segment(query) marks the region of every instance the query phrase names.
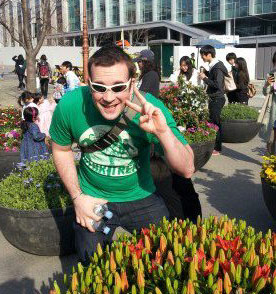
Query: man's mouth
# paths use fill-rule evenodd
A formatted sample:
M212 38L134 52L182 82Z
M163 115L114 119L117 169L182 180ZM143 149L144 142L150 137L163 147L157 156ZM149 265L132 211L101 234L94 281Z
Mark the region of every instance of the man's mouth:
M111 112L115 111L116 107L120 104L116 103L118 104L109 105L105 105L101 104L103 108L106 112Z

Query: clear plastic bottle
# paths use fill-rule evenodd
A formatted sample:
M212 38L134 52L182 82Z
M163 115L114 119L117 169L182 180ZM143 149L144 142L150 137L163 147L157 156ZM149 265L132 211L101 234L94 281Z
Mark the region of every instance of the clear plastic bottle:
M94 211L94 212L97 216L104 217L108 219L110 219L113 217L113 213L112 212L108 210L108 206L105 204L101 205L99 205L95 206ZM91 224L96 231L100 231L107 235L110 231L110 228L105 224L104 220L97 221L93 220L91 220Z

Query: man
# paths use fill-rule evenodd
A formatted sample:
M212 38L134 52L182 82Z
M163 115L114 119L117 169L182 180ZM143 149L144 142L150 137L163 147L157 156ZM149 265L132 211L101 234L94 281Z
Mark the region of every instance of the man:
M190 60L191 58L192 67L195 68L196 68L196 62L195 57L195 53L191 53L191 57Z
M229 75L228 74L227 70L223 63L215 58L216 54L215 48L210 45L206 45L200 49L201 59L202 57L203 61L209 63L209 73L199 73L199 78L203 80L207 86L207 93L209 97L209 104L208 106L209 110L209 114L211 122L217 125L219 129L217 133L215 147L212 155L219 155L222 149L221 132L221 120L220 118L221 112L226 100L224 94L225 94L224 85L224 77Z
M39 78L40 82L40 84L41 94L43 95L45 99L47 99L48 91L48 86L50 81L52 77L52 73L50 64L47 62L47 58L45 54L43 54L42 56L41 54L40 60L37 64L37 74Z
M80 86L81 86L81 83L79 79L76 74L72 71L72 63L68 61L64 61L60 67L60 70L62 74L63 74L66 79L67 87L68 90L71 91Z
M178 174L187 177L191 177L194 171L193 156L192 150L180 133L170 113L159 100L148 93L144 98L134 86L134 81L136 69L130 57L120 48L114 45L99 49L89 60L88 67L90 80L89 87L81 87L72 92L65 94L66 98L61 100L54 113L50 132L53 143L53 157L58 172L72 198L76 214L76 221L74 225L77 251L80 258L84 263L96 248L97 244L110 242L116 227L120 226L131 232L135 229L139 230L151 223L158 223L164 216L168 217L168 211L162 199L156 194L150 169L150 148L152 143L160 144L163 149L165 157L170 167ZM119 135L117 140L104 149L89 153L83 152L77 174L71 145L74 140L83 148L96 142L116 125L124 113L130 109L134 110L135 115ZM91 224L91 220L99 221L100 219L94 212L95 205L107 203L109 210L113 212L113 218L107 221L107 225L111 230L110 234L105 235L101 232L96 232ZM133 92L140 101L139 105L133 102Z
M235 53L231 52L226 55L226 60L231 66L231 70L234 81L235 81L238 73L238 70L235 64L237 57ZM238 102L237 96L237 92L238 91L234 90L227 93L228 101L230 103L234 103Z

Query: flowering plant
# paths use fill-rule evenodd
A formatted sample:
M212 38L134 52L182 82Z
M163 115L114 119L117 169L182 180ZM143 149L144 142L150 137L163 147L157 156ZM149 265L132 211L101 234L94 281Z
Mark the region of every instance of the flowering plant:
M72 269L72 276L64 275L65 288L67 289L67 294L92 293L116 294L120 293L133 294L193 294L197 293L224 294L233 294L258 293L267 294L276 292L276 234L269 230L265 235L261 232L256 233L254 228L246 226L246 221L230 219L226 216L219 218L211 216L207 219L202 219L198 216L197 225L188 220L174 220L170 222L164 218L159 225L151 225L147 228L142 229L140 235L135 232L130 236L120 235L118 239L104 249L98 244L96 252L90 257L91 263L87 268L80 263ZM55 280L51 294L61 294L59 286Z
M0 182L0 206L24 210L39 210L65 207L71 205L71 199L55 169L52 158L49 158L49 154L40 155L39 161L27 162L22 162L17 164L11 174Z
M201 87L192 85L191 83L185 83L181 77L177 85L171 85L161 88L160 93L160 98L168 109L170 110L175 120L178 125L184 126L183 123L188 127L196 127L199 122L202 121L207 120L208 116L207 104L208 100L208 96ZM196 122L194 121L196 117Z
M261 178L262 178L267 182L272 185L276 185L276 157L275 155L271 155L269 156L263 156L264 161L263 161L261 173L260 172Z
M21 131L19 127L21 120L21 112L17 109L13 107L10 107L6 108L0 109L0 150L9 151L14 151L12 152L18 151L20 144Z
M202 142L206 142L210 141L215 140L217 131L218 131L218 127L214 124L207 122L201 122L196 126L198 127L191 127L186 129L184 128L179 127L179 128L182 132L185 138L188 142L189 144Z

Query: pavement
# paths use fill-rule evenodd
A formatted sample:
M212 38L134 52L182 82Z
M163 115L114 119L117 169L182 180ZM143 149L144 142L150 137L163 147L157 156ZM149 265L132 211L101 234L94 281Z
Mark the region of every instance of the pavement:
M193 176L196 191L199 193L204 218L213 215L220 216L226 214L232 218L241 218L246 220L247 224L265 232L269 229L276 232L276 224L271 217L263 201L260 179L261 157L265 151L265 143L258 135L254 139L247 143L239 144L223 144L223 150L221 155L217 156L213 156L205 166ZM48 294L50 288L55 280L61 281L65 272L70 273L71 267L77 263L76 255L65 256L61 257L57 256L48 257L32 255L21 251L9 244L0 231L0 294ZM10 77L8 80L0 81L0 104L14 101L15 97L3 95L3 93L13 92L18 93L12 89L14 83ZM249 101L250 105L261 108L264 99L260 92L261 86L264 82L256 82L259 90L258 95ZM1 88L5 83L8 89ZM5 162L0 162L1 166Z

